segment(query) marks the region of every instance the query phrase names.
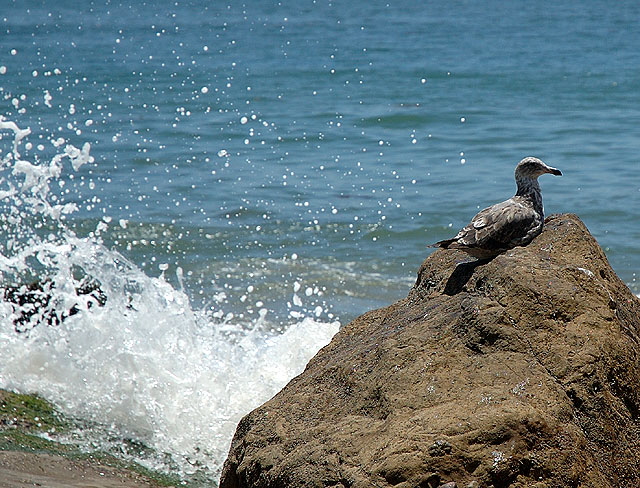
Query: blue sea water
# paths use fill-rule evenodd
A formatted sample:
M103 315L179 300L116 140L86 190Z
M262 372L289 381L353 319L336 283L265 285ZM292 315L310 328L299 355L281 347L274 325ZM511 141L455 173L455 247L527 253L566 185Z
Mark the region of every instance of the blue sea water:
M97 428L81 434L96 444L118 437L138 439L172 460L136 459L181 473L187 479L216 477L238 418L280 389L335 332L340 323L406 296L430 243L451 235L480 209L514 193L513 169L522 156L535 155L563 171L563 178L541 177L546 212L577 212L605 250L614 269L636 294L640 292L636 274L640 269L640 168L637 158L640 141L640 5L633 1L564 3L546 1L514 2L249 1L245 2L19 1L5 1L0 16L0 95L3 216L1 246L3 287L33 280L54 284L52 307L62 311L79 301L71 284L87 277L98 281L108 297L104 308L89 304L56 328L31 322L27 332L14 332L15 307L3 302L0 386L38 392ZM31 132L17 143L10 122ZM70 146L91 154L78 157ZM100 437L106 421L111 434Z

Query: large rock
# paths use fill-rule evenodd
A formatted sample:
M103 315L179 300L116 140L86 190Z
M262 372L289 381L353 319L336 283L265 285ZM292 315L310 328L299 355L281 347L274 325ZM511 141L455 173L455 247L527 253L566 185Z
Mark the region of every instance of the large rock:
M458 252L437 251L423 263L416 283L407 298L388 307L369 312L343 327L333 340L312 359L305 370L271 400L245 417L239 424L221 477L221 488L260 487L459 487L640 487L640 302L612 271L601 248L575 214L549 217L544 231L531 245L504 253L485 265L458 263L470 260Z

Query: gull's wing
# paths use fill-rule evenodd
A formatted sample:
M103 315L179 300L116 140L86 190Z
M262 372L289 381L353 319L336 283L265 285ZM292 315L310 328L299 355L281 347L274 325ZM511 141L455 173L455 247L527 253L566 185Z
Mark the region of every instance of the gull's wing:
M510 248L516 245L526 244L529 236L533 239L536 231L540 226L542 218L531 206L523 204L513 198L484 209L473 218L470 224L463 228L451 241L447 248L475 248L491 250L502 250Z

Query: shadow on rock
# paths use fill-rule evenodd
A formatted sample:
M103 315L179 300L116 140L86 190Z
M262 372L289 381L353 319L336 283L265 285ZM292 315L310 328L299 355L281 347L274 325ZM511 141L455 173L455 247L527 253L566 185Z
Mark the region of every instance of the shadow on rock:
M449 296L455 295L461 292L472 276L477 267L490 263L495 258L491 258L469 262L459 263L447 281L443 293Z

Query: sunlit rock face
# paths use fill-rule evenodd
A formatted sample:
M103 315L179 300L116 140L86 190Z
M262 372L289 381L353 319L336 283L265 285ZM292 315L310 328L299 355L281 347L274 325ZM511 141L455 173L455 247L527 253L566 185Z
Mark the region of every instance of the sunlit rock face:
M547 486L631 487L640 484L640 432L638 421L640 402L640 302L612 271L601 248L576 215L558 215L548 218L543 233L529 245L508 251L487 263L474 262L458 251L438 251L426 260L408 297L386 308L368 312L344 327L287 387L240 422L221 479L222 488L257 487L453 487L512 487Z

